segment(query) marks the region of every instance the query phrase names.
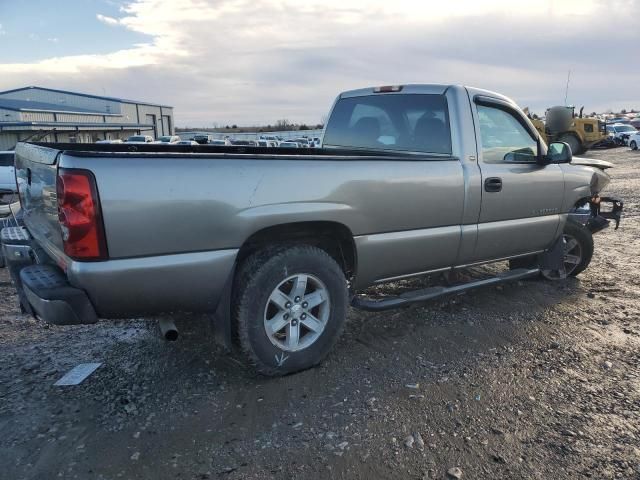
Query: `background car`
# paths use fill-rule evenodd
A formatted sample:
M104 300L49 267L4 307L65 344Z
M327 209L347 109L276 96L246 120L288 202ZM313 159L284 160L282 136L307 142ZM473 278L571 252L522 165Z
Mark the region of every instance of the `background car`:
M222 139L210 139L208 143L209 145L213 145L222 146L227 145L226 141Z
M640 146L640 131L638 131L630 135L629 140L629 147L633 150L637 150Z
M300 144L296 143L298 142L288 141L284 141L279 144L280 149L281 148L301 148Z
M199 143L193 140L180 140L180 141L172 143L174 145L184 145L195 146L200 145Z
M166 136L161 136L153 143L159 143L172 144L177 143L181 141L181 137L174 135L164 135Z
M147 143L153 143L153 137L146 135L132 135L127 138L126 143L132 143L136 144Z
M14 151L0 151L0 218L10 215L18 205L17 192L14 164Z
M630 135L638 131L636 128L629 124L616 123L618 124L606 125L607 131L608 131L614 134L614 138L615 142L619 145L628 145Z
M124 142L120 139L115 139L113 140L99 140L94 143L98 144L120 144Z

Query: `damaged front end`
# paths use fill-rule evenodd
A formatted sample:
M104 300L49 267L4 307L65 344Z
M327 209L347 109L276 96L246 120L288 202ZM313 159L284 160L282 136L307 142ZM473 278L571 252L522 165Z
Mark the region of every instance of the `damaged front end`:
M597 194L590 198L581 205L575 207L568 213L572 218L578 221L589 229L592 233L596 233L609 226L612 219L615 223L615 231L619 228L624 203L621 199L614 197L601 197Z
M570 217L579 222L593 233L597 233L610 225L612 219L615 223L615 230L619 228L624 203L620 198L609 196L600 196L600 192L609 184L610 178L605 170L613 167L613 163L594 159L579 159L575 158L571 164L589 172L589 182L584 184L580 187L574 186L576 192L582 190L585 194L589 191L589 196L585 196L577 202L569 212Z

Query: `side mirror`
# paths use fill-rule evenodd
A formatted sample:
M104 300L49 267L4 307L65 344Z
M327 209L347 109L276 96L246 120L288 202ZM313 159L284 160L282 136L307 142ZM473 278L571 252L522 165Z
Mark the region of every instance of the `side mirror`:
M572 159L572 152L570 146L565 142L553 142L549 145L546 157L550 163L570 163Z

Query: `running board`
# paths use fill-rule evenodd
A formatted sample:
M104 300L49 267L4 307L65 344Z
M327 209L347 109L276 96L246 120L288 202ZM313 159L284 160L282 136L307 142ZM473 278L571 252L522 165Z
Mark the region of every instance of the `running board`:
M371 299L365 296L354 296L351 303L354 308L373 312L389 310L427 301L447 295L457 294L480 287L494 285L535 276L541 273L539 269L522 269L511 270L501 273L494 277L470 282L449 287L438 286L406 292L398 296L390 297L380 300Z

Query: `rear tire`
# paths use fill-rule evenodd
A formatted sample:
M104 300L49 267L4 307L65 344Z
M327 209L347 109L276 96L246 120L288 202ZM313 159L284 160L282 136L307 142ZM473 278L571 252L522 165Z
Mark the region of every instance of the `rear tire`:
M573 155L579 155L585 152L582 146L581 142L577 136L573 135L565 135L560 138L561 142L567 143L570 147Z
M633 150L637 150L638 148L638 146L635 140L632 140L629 145L632 151Z
M234 312L241 349L259 373L269 376L279 376L307 369L318 364L327 356L342 332L348 307L348 290L345 275L334 259L321 249L306 245L272 247L260 251L247 258L240 267L234 291Z

